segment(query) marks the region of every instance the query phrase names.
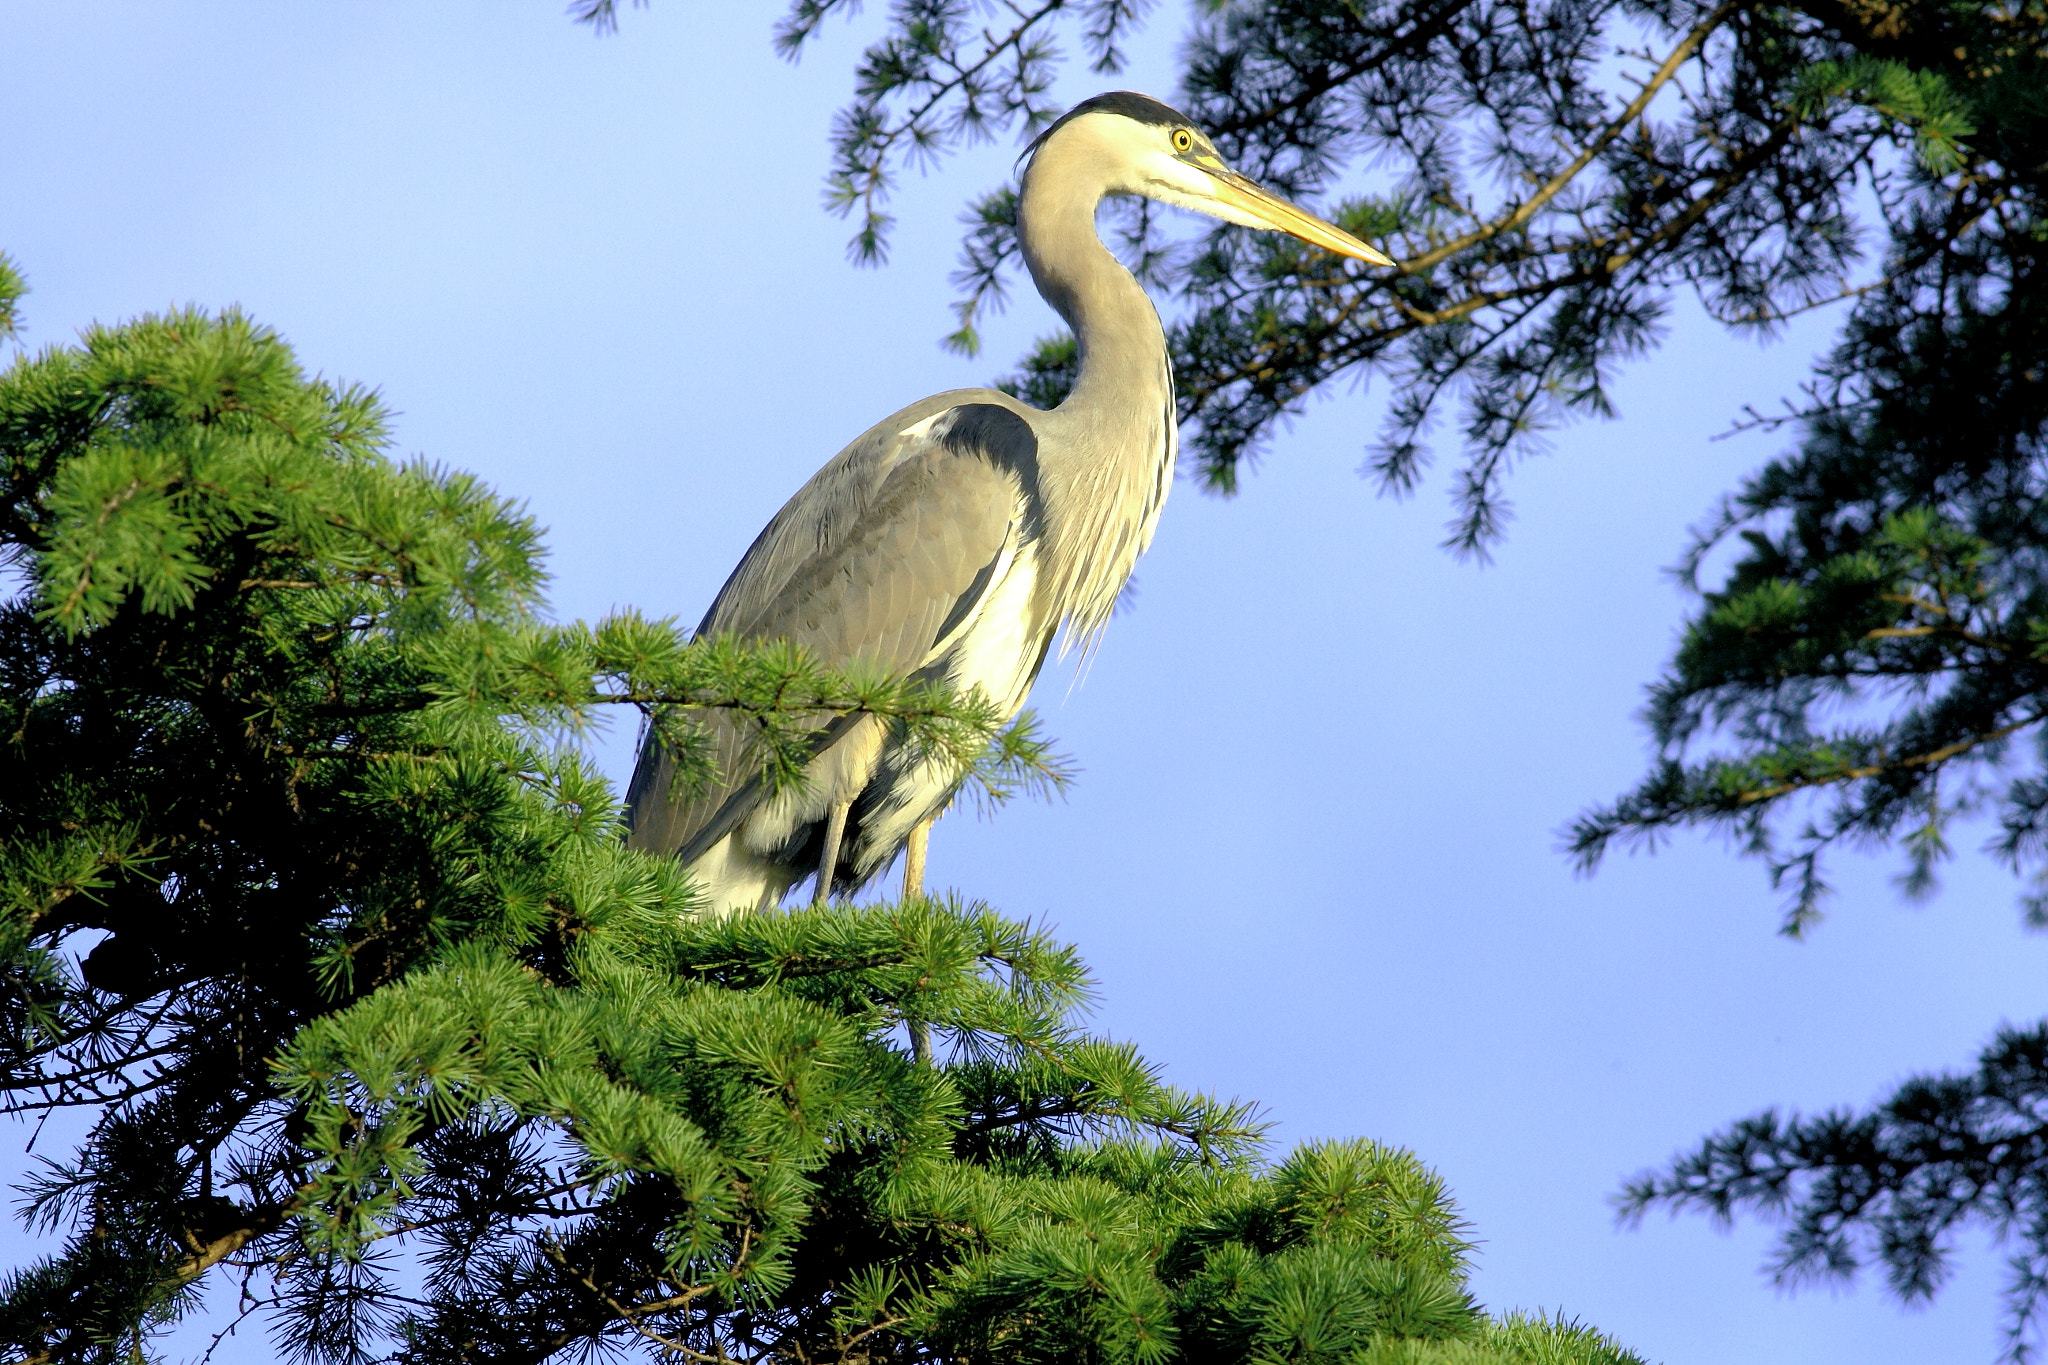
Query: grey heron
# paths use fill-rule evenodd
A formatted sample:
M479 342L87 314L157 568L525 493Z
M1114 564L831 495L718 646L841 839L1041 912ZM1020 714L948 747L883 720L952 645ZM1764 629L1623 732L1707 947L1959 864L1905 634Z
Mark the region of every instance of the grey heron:
M1232 171L1198 127L1151 97L1116 91L1082 101L1026 149L1017 224L1022 255L1038 292L1069 325L1078 343L1079 377L1060 406L1041 411L995 389L950 390L903 408L862 434L812 476L761 532L718 594L698 633L795 642L829 665L856 664L979 689L1008 716L1018 712L1057 632L1084 644L1098 636L1152 534L1170 486L1178 439L1173 379L1162 325L1144 289L1100 242L1094 220L1106 195L1141 195L1248 227L1278 230L1362 262L1392 266L1388 256ZM670 757L650 735L628 791L629 845L682 859L716 913L768 907L813 874L817 899L860 888L907 848L906 895L922 892L925 832L955 792L961 775L914 755L871 716L830 726L799 790L775 792L741 774L714 790L677 796ZM714 735L718 759L732 772L744 738L729 725Z

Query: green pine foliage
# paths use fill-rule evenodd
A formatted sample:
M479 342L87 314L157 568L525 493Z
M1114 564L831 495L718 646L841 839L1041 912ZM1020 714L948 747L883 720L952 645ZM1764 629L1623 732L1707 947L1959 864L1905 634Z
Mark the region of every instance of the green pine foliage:
M548 626L536 616L544 580L532 521L468 477L388 461L375 396L305 377L278 338L238 316L187 312L89 332L81 345L21 358L0 379L0 545L8 595L0 621L0 1094L13 1114L84 1108L101 1116L87 1143L41 1181L34 1216L76 1229L70 1251L18 1280L0 1312L13 1342L99 1341L176 1312L194 1276L282 1226L303 1178L297 1132L270 1068L301 1026L464 944L497 943L545 969L578 931L581 887L614 860L614 796L564 738L621 706L645 710L687 754L708 751L690 717L716 706L753 718L763 781L786 781L799 771L819 715L868 709L975 767L1003 789L1050 762L1029 736L995 737L989 707L892 681L829 675L793 652L685 642L672 627L626 615L593 626ZM680 914L688 891L668 876L659 893Z
M713 1359L1156 1361L1183 1359L1635 1362L1636 1356L1569 1322L1488 1319L1470 1299L1462 1224L1440 1182L1406 1153L1357 1142L1312 1145L1268 1169L1248 1112L1166 1087L1132 1049L1075 1031L1070 1017L1088 988L1073 950L981 908L950 902L817 910L719 922L681 920L638 885L617 884L572 949L567 986L545 981L504 951L477 945L305 1030L282 1059L285 1089L305 1102L307 1143L318 1152L297 1248L281 1269L295 1345L333 1355L374 1309L410 1360L537 1358L567 1340L592 1339ZM420 1241L430 1310L379 1300L378 1244ZM937 1043L938 1066L913 1060L905 1024L923 1023Z
M2048 1025L2001 1029L1971 1074L1912 1078L1866 1114L1839 1109L1805 1117L1766 1110L1709 1137L1665 1171L1645 1172L1629 1182L1616 1202L1625 1220L1633 1223L1653 1206L1702 1211L1725 1222L1738 1211L1761 1210L1783 1220L1785 1229L1769 1265L1774 1278L1786 1286L1838 1280L1874 1263L1892 1293L1907 1303L1930 1300L1952 1273L1956 1232L1967 1227L1988 1228L2010 1247L2005 1305L2008 1358L2030 1360L2048 1297L2048 1232L2040 1212L2048 1206Z
M18 308L20 299L28 292L26 283L14 261L4 253L0 251L0 342L12 338L18 329Z
M547 623L536 526L472 478L388 458L375 395L307 376L278 337L239 315L187 311L90 331L0 372L0 959L0 1106L13 1115L83 1114L75 1143L49 1138L22 1207L54 1249L0 1282L0 1341L15 1359L97 1365L144 1360L214 1284L295 1360L532 1360L614 1353L705 1361L1327 1362L1331 1365L1634 1365L1640 1358L1578 1323L1486 1313L1471 1297L1465 1227L1441 1182L1409 1154L1364 1142L1311 1144L1273 1163L1251 1110L1169 1087L1135 1050L1079 1027L1093 990L1075 952L1038 930L953 899L704 920L677 866L624 849L616 798L575 744L609 709L647 717L708 776L697 718L714 707L747 719L761 781L796 781L821 720L859 710L901 727L999 799L1063 770L1029 731L1000 730L981 698L824 671L791 650L686 639L668 624L625 615L590 626Z
M1901 891L1929 896L1966 820L1989 818L1988 851L2023 879L2022 916L2032 928L2048 924L2048 526L2042 494L2048 489L2048 292L2042 288L2048 101L2048 11L1955 5L1939 13L1955 41L1922 67L1872 55L1813 67L1804 79L1812 98L1851 99L1913 132L1916 165L1901 171L1884 278L1859 301L1801 405L1757 424L1797 431L1798 445L1747 480L1693 544L1683 567L1694 584L1717 552L1728 569L1708 584L1644 715L1662 754L1638 786L1577 820L1569 841L1587 868L1617 843L1651 847L1682 827L1724 832L1789 892L1783 930L1796 937L1815 926L1830 895L1826 860L1843 845L1902 852ZM1872 1264L1901 1299L1928 1298L1942 1285L1958 1233L1975 1225L2011 1244L2005 1319L2011 1360L2037 1353L2048 1299L2048 1082L2042 1026L2002 1031L1970 1075L1915 1077L1869 1110L1744 1119L1626 1188L1620 1203L1630 1217L1653 1205L1761 1215L1784 1225L1768 1271L1784 1285L1850 1277Z
M1681 827L1723 830L1789 890L1784 931L1802 935L1818 921L1830 892L1825 858L1844 844L1902 851L1901 890L1929 895L1965 821L1990 816L1988 851L2023 878L2022 916L2032 928L2048 923L2048 739L2042 669L2048 637L2048 524L2043 515L2042 435L2048 431L2048 346L2033 205L2019 204L1999 237L1940 263L1941 308L1900 290L1859 318L1800 422L1801 447L1754 475L1694 547L1691 564L1724 543L1737 550L1730 571L1702 599L1645 714L1665 753L1635 789L1579 817L1570 840L1587 867L1618 842L1650 847ZM1977 1225L2012 1243L2005 1311L2011 1360L2034 1358L2048 1301L2048 1076L2042 1027L2002 1032L1971 1077L1916 1077L1868 1112L1745 1119L1627 1188L1623 1205L1754 1212L1785 1224L1769 1273L1783 1284L1846 1278L1875 1263L1903 1299L1938 1291L1960 1231Z
M1930 891L1956 817L1989 806L1999 820L1994 852L2035 886L2024 901L2030 923L2048 924L2048 783L2042 775L2042 660L2048 629L2042 441L2048 430L2048 294L2041 290L2042 185L2014 188L1998 216L1984 217L1960 243L1939 247L1860 307L1802 408L1770 423L1800 430L1800 445L1748 479L1691 547L1684 566L1689 580L1720 546L1735 552L1723 581L1707 588L1645 716L1665 755L1639 788L1578 821L1572 846L1589 866L1616 840L1654 842L1671 829L1699 824L1729 832L1792 890L1784 928L1795 935L1814 923L1827 894L1823 856L1845 840L1903 847L1907 891ZM1987 135L2017 148L2048 143L2048 99L1977 111Z

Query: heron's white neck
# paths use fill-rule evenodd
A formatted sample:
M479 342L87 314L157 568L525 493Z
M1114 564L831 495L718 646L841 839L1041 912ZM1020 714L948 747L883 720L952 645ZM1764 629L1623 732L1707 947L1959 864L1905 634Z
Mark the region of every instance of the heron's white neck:
M1018 230L1024 258L1038 291L1072 328L1078 341L1080 373L1064 408L1077 405L1098 418L1126 410L1138 390L1153 391L1170 382L1164 338L1156 310L1136 280L1101 243L1096 227L1097 208L1105 196L1121 190L1111 148L1095 143L1085 122L1063 130L1033 158L1022 187Z
M1162 328L1155 308L1135 279L1101 243L1094 223L1101 198L1122 189L1114 147L1090 134L1087 120L1079 120L1056 133L1035 155L1023 183L1018 226L1023 255L1039 293L1074 329L1080 372L1066 401L1034 425L1054 439L1042 442L1040 466L1047 507L1047 549L1057 613L1070 623L1069 642L1089 642L1106 622L1136 559L1148 545L1170 483L1177 442L1172 376Z

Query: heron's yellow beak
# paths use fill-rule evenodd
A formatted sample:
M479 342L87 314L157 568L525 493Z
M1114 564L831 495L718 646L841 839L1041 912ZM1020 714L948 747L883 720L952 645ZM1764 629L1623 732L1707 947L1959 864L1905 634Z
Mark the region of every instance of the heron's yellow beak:
M1393 266L1397 264L1392 258L1337 227L1276 196L1246 177L1221 166L1201 165L1215 179L1217 198L1277 229L1333 252L1379 266Z

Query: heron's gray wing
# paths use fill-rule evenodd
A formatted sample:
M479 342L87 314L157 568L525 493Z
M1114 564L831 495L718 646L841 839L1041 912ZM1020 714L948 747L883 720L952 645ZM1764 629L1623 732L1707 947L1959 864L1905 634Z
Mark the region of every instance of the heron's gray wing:
M897 674L911 674L932 664L987 590L1006 547L1035 530L1036 439L1023 415L997 404L973 403L945 408L892 433L871 432L806 484L750 548L705 619L702 632L797 643L829 666L862 664ZM730 832L766 795L759 779L741 771L748 739L740 724L714 716L715 757L727 781L690 799L671 793L674 768L651 736L628 792L631 845L692 859ZM848 727L843 721L820 733L820 752Z

